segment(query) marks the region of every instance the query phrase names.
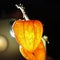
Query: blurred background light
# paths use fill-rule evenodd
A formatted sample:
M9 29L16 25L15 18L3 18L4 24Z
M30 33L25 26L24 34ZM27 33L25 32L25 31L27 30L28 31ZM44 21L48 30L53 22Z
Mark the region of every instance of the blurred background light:
M4 19L0 19L0 34L7 38L7 40L5 40L5 39L0 37L0 60L20 60L18 59L22 60L20 59L22 58L20 52L19 51L19 47L17 43L15 38L12 38L12 36L10 34L11 27L10 22L12 19L6 19L8 18ZM6 41L7 41L7 42L6 43ZM6 49L6 47L7 47L7 48Z
M6 50L7 49L8 43L5 37L0 35L0 53Z

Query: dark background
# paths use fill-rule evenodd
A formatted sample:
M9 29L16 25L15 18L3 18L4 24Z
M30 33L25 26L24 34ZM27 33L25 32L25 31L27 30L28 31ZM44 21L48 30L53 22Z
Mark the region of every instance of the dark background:
M11 17L9 14L13 11L15 11L17 8L16 9L15 4L20 4L20 2L27 8L25 8L27 15L28 15L30 19L39 19L41 22L42 20L42 22L44 25L44 35L47 35L50 42L50 44L47 44L47 55L52 56L55 60L57 57L57 60L58 60L59 55L58 57L59 52L60 48L59 50L59 44L60 46L59 42L60 38L58 37L60 37L59 32L60 34L60 30L59 27L60 29L59 24L60 26L59 18L59 14L58 16L59 12L59 7L60 9L59 4L57 1L53 0L0 0L0 18L8 18ZM9 16L9 17L7 16L9 15Z

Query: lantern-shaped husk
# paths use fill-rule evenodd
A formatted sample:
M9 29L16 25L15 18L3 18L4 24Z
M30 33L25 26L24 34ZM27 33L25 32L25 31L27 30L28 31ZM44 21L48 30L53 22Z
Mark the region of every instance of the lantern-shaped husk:
M41 41L42 36L43 32L43 27L42 23L38 20L26 20L28 21L24 20L17 20L13 23L12 28L16 38L16 40L18 43L20 45L26 50L30 52L33 52L38 46Z

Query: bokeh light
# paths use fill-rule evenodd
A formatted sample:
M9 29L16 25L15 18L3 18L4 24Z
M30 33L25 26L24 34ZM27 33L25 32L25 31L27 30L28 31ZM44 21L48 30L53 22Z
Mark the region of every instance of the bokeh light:
M6 50L8 45L8 43L5 37L4 36L0 36L0 53Z

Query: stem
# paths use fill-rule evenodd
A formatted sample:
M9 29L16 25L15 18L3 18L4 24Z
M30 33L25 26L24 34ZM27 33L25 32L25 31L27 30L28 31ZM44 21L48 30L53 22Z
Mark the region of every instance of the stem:
M27 20L29 20L29 19L26 13L25 14L25 9L24 11L23 6L19 6L16 4L15 6L19 9L20 9L22 13L24 18Z

